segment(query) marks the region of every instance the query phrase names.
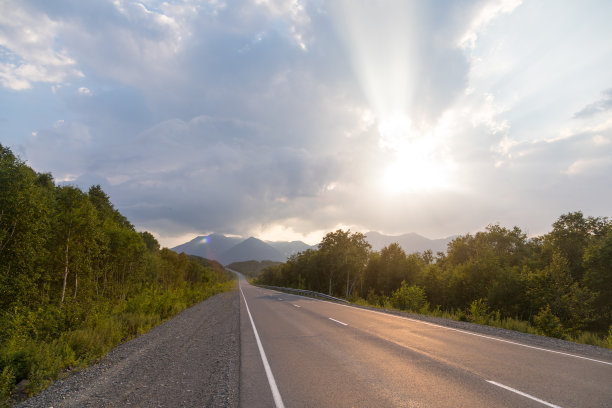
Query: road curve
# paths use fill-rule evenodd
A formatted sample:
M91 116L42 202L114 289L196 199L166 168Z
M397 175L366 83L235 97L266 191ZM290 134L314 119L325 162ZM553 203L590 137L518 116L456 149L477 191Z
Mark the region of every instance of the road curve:
M493 407L612 407L612 357L596 358L565 353L392 315L255 287L241 278L239 284L241 296L241 367L240 406L245 407ZM274 398L264 364L268 364L281 400L280 404Z

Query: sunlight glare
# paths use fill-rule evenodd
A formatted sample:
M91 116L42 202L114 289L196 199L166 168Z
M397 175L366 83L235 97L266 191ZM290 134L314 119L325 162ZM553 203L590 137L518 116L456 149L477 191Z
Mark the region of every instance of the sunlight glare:
M411 122L408 117L394 114L380 121L379 130L381 147L388 151L392 158L391 162L383 172L380 186L384 191L394 194L409 192L433 191L448 188L449 184L450 164L440 156L441 150L438 142L443 126L438 126L431 132L425 135L420 134L416 131L411 129Z

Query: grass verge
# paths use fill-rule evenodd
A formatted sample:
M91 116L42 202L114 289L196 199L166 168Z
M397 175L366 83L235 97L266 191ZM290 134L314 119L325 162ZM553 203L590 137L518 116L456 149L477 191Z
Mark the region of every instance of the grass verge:
M113 303L103 301L96 303L85 313L81 315L82 323L76 328L61 332L46 332L42 329L44 320L56 327L60 324L49 316L59 313L60 320L71 312L68 310L41 309L31 315L32 327L39 330L17 330L8 338L2 339L0 346L0 407L7 407L46 388L54 381L65 376L72 371L81 369L99 360L112 349L121 343L137 337L189 307L216 294L236 288L236 280L212 284L196 284L168 290L156 288L147 289L127 300Z

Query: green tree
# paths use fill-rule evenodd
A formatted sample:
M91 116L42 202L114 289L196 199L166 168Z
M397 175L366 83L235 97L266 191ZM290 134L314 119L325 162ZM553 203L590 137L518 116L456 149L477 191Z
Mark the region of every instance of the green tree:
M8 149L0 145L0 310L9 310L12 305L25 305L30 303L32 299L38 297L37 287L44 274L45 239L49 231L49 217L51 205L43 183L47 175L38 175Z
M562 254L555 252L551 264L543 270L528 273L526 277L527 292L531 305L531 309L540 312L547 307L550 308L551 313L558 318L567 332L575 335L593 320L593 306L595 294L585 287L572 279L570 268L566 259Z
M597 314L597 325L599 330L604 330L612 324L612 227L609 227L605 235L592 239L585 250L583 266L585 267L584 282L587 287L593 292L597 293L594 303Z
M350 231L336 230L338 231L326 234L319 246L323 264L326 269L326 274L329 282L328 293L338 295L342 294L349 298L356 283L362 277L362 273L366 266L371 245L366 241L364 233L351 233ZM340 290L343 285L341 283L342 276L346 276L346 282L345 291Z
M96 210L87 197L80 189L70 186L61 186L56 189L56 215L53 230L55 232L54 251L62 278L62 287L58 302L63 305L66 295L69 275L73 275L73 298L76 298L79 292L79 274L83 278L91 276L94 261L100 249L95 245L97 236L100 232ZM90 281L86 278L85 282Z

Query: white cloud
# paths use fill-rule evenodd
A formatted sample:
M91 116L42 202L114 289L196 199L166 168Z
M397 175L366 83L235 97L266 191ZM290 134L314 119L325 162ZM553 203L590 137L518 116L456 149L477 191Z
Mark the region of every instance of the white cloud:
M79 95L82 95L91 96L92 94L91 90L85 87L79 87L77 92L78 92Z
M522 0L493 0L485 3L481 8L478 14L475 15L467 31L463 35L459 41L460 46L467 49L474 49L479 35L491 21L499 17L500 15L512 13L516 8L522 4Z
M577 175L586 173L598 170L607 167L611 167L612 163L608 158L608 160L599 158L594 159L581 159L577 160L570 165L567 169L561 171L561 173L568 175Z
M59 84L71 78L84 76L76 66L76 61L69 55L67 51L58 47L55 41L62 27L61 23L53 20L45 14L29 8L20 2L9 0L0 2L0 84L7 88L15 90L22 90L31 88L33 83L37 82Z

